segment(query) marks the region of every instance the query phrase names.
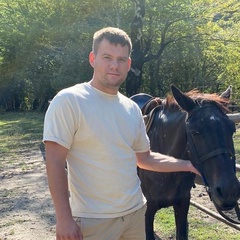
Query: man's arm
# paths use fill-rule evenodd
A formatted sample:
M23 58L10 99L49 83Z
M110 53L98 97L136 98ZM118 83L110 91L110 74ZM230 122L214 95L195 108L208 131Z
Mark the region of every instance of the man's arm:
M73 219L71 211L69 202L68 189L67 175L65 169L65 163L68 152L68 150L62 146L54 142L48 141L45 142L46 150L46 165L48 180L49 189L52 197L55 209L57 223L56 228L56 240L66 239L70 239L69 240L73 239L82 240L82 235L80 229L76 223Z
M137 164L140 168L152 171L163 172L181 172L179 171L187 172L191 172L200 175L199 171L192 165L190 161L186 160L177 159L173 157L154 152L148 151L149 152L140 153L136 153L137 160Z

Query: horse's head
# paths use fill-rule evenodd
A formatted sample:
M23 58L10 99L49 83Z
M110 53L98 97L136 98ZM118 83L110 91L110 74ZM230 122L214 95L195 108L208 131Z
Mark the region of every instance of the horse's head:
M222 210L228 210L235 207L240 196L240 185L235 173L235 154L233 140L233 135L235 131L235 125L227 116L223 105L222 99L216 95L205 94L200 94L195 91L185 94L180 91L176 87L172 86L171 89L175 99L181 108L187 112L186 127L189 153L189 157L193 164L200 172L209 190L210 197L216 206L217 207Z

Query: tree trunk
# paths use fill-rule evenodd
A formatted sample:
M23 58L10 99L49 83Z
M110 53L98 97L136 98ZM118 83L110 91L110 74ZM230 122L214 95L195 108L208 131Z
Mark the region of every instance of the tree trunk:
M131 96L137 93L138 93L139 90L142 83L142 70L144 62L143 61L144 54L143 53L143 43L142 34L143 20L145 13L145 0L135 0L135 15L131 25L131 34L130 36L132 41L133 47L131 56L132 60L132 64L131 69L128 74L126 81L126 92L127 96Z

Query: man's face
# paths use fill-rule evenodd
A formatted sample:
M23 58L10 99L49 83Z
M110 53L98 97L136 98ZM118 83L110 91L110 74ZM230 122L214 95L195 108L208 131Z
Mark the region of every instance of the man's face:
M126 80L127 74L130 69L131 64L131 60L129 56L129 49L127 45L123 47L119 44L117 45L111 44L108 40L104 39L99 45L98 51L94 54L92 51L89 55L89 61L91 65L94 69L94 73L92 81L93 86L104 92L111 94L116 94L121 84Z

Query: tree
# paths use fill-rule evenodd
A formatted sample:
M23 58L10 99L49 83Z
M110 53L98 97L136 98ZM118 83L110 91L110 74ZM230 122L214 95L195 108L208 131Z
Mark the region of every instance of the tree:
M226 66L226 61L222 62L223 56L230 56L223 51L228 50L220 45L230 43L228 35L230 29L237 28L239 16L239 11L236 10L239 5L238 1L232 0L228 2L204 1L180 1L168 0L156 1L150 0L142 1L136 1L136 11L132 26L133 37L136 48L132 50L137 52L133 58L133 66L138 65L137 71L132 70L129 74L126 87L128 96L143 90L155 95L159 94L163 95L168 92L170 83L174 83L183 89L189 90L192 88L196 88L207 91L218 91L225 88L227 83L222 84L219 80ZM214 19L217 11L224 12L227 14L223 19L224 31ZM239 34L234 33L236 39L239 38ZM237 42L231 41L232 45L236 46ZM240 55L235 53L235 59ZM213 55L219 56L214 60Z
M192 42L195 38L195 34L193 26L194 24L194 17L192 16L191 5L188 1L183 1L179 2L175 1L152 1L136 0L135 15L131 25L131 37L133 41L132 68L128 76L126 86L127 95L132 95L138 92L143 82L142 78L143 76L143 70L144 64L152 61L156 64L155 69L157 70L150 70L149 74L154 79L162 61L163 54L166 50L166 48L177 43L188 42L186 41ZM148 13L145 17L146 5L146 1L148 6L147 7ZM150 66L154 66L152 62ZM153 79L150 83L154 83ZM142 24L144 20L145 25Z
M1 96L8 96L8 101L12 101L13 97L9 96L14 92L9 90L10 83L14 85L14 91L22 92L23 98L18 100L21 102L26 101L23 105L27 104L29 109L34 108L46 108L47 100L55 95L57 91L65 87L90 79L92 71L88 62L88 54L91 49L92 35L94 31L106 25L115 25L120 26L121 22L128 19L127 16L131 16L127 11L123 13L127 17L125 18L120 17L125 8L129 8L129 1L119 7L117 1L103 1L96 0L92 1L64 0L56 0L52 1L40 0L34 0L30 1L26 0L2 0L2 7L0 13L2 17L1 22L3 36L0 41L1 50L0 67L1 78L0 81L1 90L0 105L7 100ZM17 88L19 82L24 87L25 91L21 88ZM21 104L17 107L20 111ZM7 110L14 110L12 107Z
M158 0L124 0L120 3L116 0L101 1L57 0L50 1L44 0L1 0L0 17L1 30L0 47L0 108L11 110L32 109L46 109L49 100L61 89L83 81L87 81L91 78L92 70L88 62L88 55L91 50L92 36L95 31L103 27L112 26L121 28L128 32L133 42L132 65L126 83L120 90L125 94L129 96L142 91L155 95L164 96L169 90L170 83L174 83L186 91L195 87L207 91L220 91L225 89L230 82L234 82L233 93L239 88L239 50L239 22L239 4L237 0L221 1Z

